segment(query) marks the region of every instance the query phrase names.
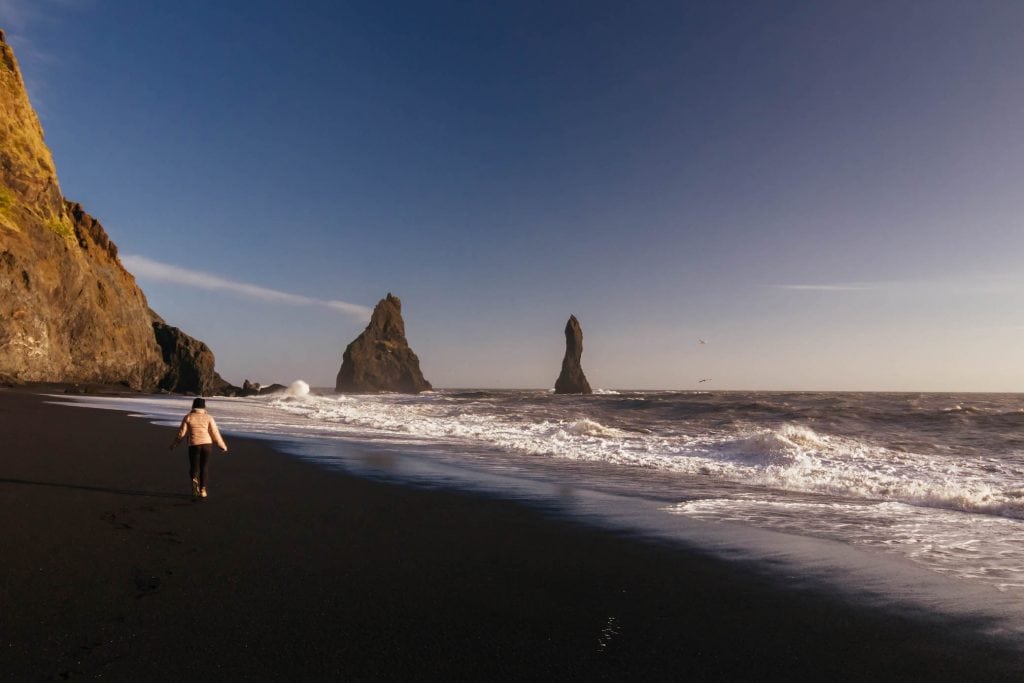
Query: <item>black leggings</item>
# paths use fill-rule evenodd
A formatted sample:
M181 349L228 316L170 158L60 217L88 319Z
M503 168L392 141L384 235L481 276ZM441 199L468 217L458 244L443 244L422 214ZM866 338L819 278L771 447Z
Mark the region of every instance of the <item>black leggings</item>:
M188 450L190 466L190 477L193 479L198 479L200 487L205 489L207 480L207 467L208 461L212 452L212 444L203 444L201 445L189 446Z

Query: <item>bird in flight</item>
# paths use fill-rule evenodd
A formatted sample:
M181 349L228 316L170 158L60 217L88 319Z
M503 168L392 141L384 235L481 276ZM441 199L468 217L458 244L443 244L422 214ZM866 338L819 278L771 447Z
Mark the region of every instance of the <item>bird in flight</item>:
M711 380L711 378L703 378L705 379L700 379L698 383L703 383Z
M706 341L702 339L698 338L698 342L703 345L704 344L706 344Z

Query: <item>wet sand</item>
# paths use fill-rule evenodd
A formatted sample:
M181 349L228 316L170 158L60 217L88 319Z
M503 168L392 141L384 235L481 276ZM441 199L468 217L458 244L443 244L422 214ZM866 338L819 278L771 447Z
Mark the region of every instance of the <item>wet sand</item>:
M318 680L535 679L616 680L818 680L1019 680L1024 662L1006 643L969 637L973 624L867 608L814 588L788 586L769 572L708 557L698 551L635 538L557 518L541 509L471 494L426 490L360 479L276 452L269 442L227 436L231 453L213 455L209 499L195 502L189 494L186 448L167 450L175 432L114 412L54 405L30 390L0 390L0 550L0 675L5 680L179 680L185 677Z

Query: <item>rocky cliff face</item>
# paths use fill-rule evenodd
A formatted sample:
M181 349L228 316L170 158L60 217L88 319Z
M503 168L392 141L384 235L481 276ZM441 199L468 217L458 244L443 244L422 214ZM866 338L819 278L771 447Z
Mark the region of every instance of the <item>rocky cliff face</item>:
M337 376L336 390L340 392L357 393L368 393L386 391L405 393L417 393L431 389L431 385L423 376L419 366L419 361L406 340L400 300L389 293L375 307L369 325L345 350L342 365Z
M566 348L562 364L561 372L555 383L555 394L591 394L592 390L581 367L581 359L583 348L583 338L581 326L573 314L569 319L565 328Z
M125 385L142 391L156 388L168 371L157 343L146 298L130 273L121 266L116 249L100 223L86 213L80 205L63 200L50 151L43 141L43 131L29 101L14 54L0 30L0 377L10 382L81 382Z

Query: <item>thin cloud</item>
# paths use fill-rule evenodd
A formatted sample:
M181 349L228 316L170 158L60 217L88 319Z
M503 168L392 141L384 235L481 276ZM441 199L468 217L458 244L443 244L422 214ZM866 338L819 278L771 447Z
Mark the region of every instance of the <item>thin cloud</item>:
M0 0L0 26L6 29L17 29L22 30L33 24L44 22L53 22L58 20L57 12L78 11L91 9L95 4L90 0Z
M45 93L52 90L46 79L46 73L63 65L57 54L46 48L40 47L41 41L31 37L39 26L53 26L70 12L91 7L82 0L0 0L0 29L4 30L7 42L13 47L20 66L23 79L31 101L38 115L45 122L48 110Z
M884 291L893 293L1000 294L1019 292L1024 286L1024 281L1018 276L992 274L981 276L951 276L947 278L932 278L913 281L891 281L803 284L790 283L765 285L770 288L794 291L844 292Z
M35 15L30 5L22 0L0 0L0 20L5 28L15 27L16 28L23 28Z
M218 275L197 271L159 262L140 255L122 255L121 260L123 265L136 276L145 279L166 282L212 291L226 291L269 303L282 303L287 305L310 306L320 306L354 316L363 321L368 320L371 314L371 309L365 306L337 300L320 299L281 291L250 283L229 280Z
M866 291L879 289L879 285L865 284L777 284L768 286L778 289L802 291L832 291L836 292L843 291Z

